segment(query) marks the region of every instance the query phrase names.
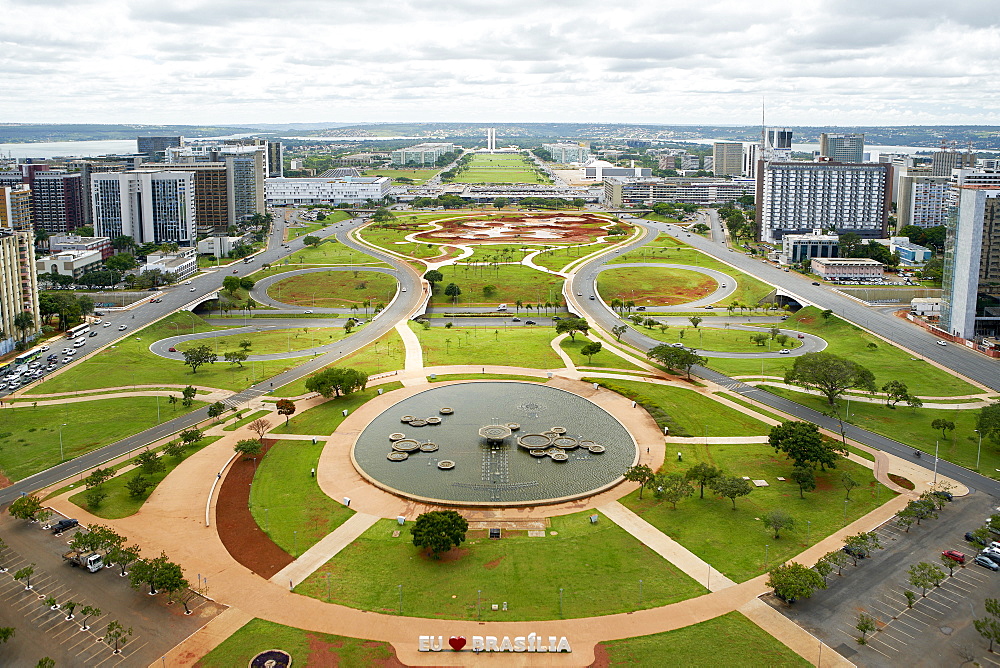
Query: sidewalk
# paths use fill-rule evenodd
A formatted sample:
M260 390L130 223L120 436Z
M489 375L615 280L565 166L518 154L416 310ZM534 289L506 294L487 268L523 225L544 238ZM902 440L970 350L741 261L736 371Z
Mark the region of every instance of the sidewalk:
M356 513L340 526L306 551L293 562L270 578L270 581L283 586L288 581L290 589L303 581L378 521L380 517L363 513Z

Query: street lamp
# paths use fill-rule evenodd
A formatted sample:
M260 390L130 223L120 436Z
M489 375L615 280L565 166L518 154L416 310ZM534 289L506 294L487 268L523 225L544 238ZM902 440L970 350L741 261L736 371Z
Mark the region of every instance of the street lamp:
M60 427L59 432L60 454L60 461L64 461L64 453L62 433L62 428L67 426L64 422Z
M974 431L979 434L979 441L977 449L977 460L976 469L978 472L980 465L980 459L982 439L982 432L976 428Z

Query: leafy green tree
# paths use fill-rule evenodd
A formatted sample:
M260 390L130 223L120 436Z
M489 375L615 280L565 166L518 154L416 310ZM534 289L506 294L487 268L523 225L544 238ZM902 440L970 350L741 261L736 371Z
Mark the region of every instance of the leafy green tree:
M312 247L316 247L320 244L322 240L318 237L313 235L306 235L303 239L303 244Z
M623 325L617 325L612 327L612 333L619 342L623 333L627 330L627 326L622 324Z
M989 652L992 653L994 642L1000 641L1000 620L991 617L981 618L973 620L974 629L985 639L989 641Z
M765 514L762 519L765 527L774 530L774 538L779 539L781 530L794 528L795 523L793 517L786 512L780 509L774 509Z
M860 389L871 392L875 390L874 376L871 371L851 360L829 353L820 352L805 354L795 358L792 368L786 372L784 380L787 383L797 383L817 390L825 395L830 406L834 406L837 399L848 389Z
M193 404L193 400L197 393L197 390L193 386L189 385L182 390L182 398L183 396L182 404L187 407L191 406Z
M5 644L16 635L16 631L15 627L0 627L0 642Z
M118 565L120 569L122 578L128 575L128 568L140 558L140 551L138 547L134 546L121 544L112 548L107 554L110 563L114 563Z
M249 291L253 288L255 284L254 280L248 277L244 277L240 279L240 287L245 290Z
M674 511L677 507L677 502L692 495L694 491L690 481L681 473L673 473L669 474L660 474L656 475L652 484L654 491L654 497L671 503Z
M951 577L955 568L959 565L956 561L945 555L942 553L939 557L942 566L948 569L948 573L949 577Z
M592 363L592 356L602 350L602 343L599 341L593 341L582 346L580 350L581 354L588 357L588 364Z
M803 492L815 490L817 485L813 467L807 464L797 464L794 466L790 478L799 486L800 498L804 499Z
M103 613L101 609L86 604L81 610L81 614L85 617L83 623L81 626L81 630L85 631L90 629L89 623L90 618L99 616Z
M861 483L852 476L848 470L841 473L841 482L846 491L845 500L849 500L851 491L860 485Z
M866 635L868 633L874 632L877 628L875 620L873 617L863 612L860 612L857 617L855 628L862 634L861 637L857 638L857 642L862 645L867 644Z
M286 426L290 416L295 413L296 409L294 402L288 399L280 399L275 405L279 415L284 415L286 419Z
M97 468L90 473L84 480L85 486L87 489L91 489L100 485L114 476L114 471L110 468Z
M650 485L654 478L654 473L650 467L646 465L634 465L625 470L624 476L625 480L632 482L637 482L640 484L639 491L639 499L641 499L644 488Z
M776 452L784 452L797 466L816 465L836 467L836 463L840 456L846 454L846 450L834 442L825 442L820 434L817 426L812 423L797 421L787 421L779 425L772 427L769 434L769 442Z
M142 498L152 486L153 484L149 479L138 473L128 480L125 486L130 496L136 499Z
M218 357L209 346L203 344L184 351L183 350L184 364L191 367L193 373L196 373L197 368L207 363L214 364Z
M113 648L113 654L120 654L121 648L128 644L133 634L133 629L130 627L126 628L116 620L112 620L108 625L103 638L104 641L108 646Z
M238 350L240 351L228 351L224 353L224 357L225 361L231 364L238 364L242 369L242 363L248 359L249 355L246 351Z
M694 328L697 329L703 320L700 316L690 316L689 320Z
M706 485L710 486L712 482L723 475L723 471L719 468L704 462L702 462L692 467L685 472L685 476L699 486L699 498L703 499Z
M86 491L84 497L85 503L89 509L95 509L99 508L101 504L108 496L107 492L102 487L96 487Z
M569 335L571 340L575 341L575 333L580 332L586 334L589 330L590 326L587 320L582 318L565 318L556 322L555 329L557 334L561 334L565 333Z
M31 563L30 565L23 567L15 572L13 577L15 581L25 581L25 590L33 589L30 583L30 579L34 572L35 563Z
M128 253L118 253L105 260L104 265L108 270L120 272L122 273L138 267L138 264L134 256Z
M823 558L821 558L812 568L823 578L824 582L827 582L827 577L833 571L833 566L830 562Z
M161 573L169 562L165 554L161 552L160 556L152 559L140 559L135 562L129 574L130 583L133 588L138 589L143 585L148 585L150 595L156 594L159 583L161 577Z
M905 401L910 397L907 386L903 381L893 380L883 385L882 390L886 395L886 405L891 408L897 403L901 401Z
M827 553L822 559L838 569L838 576L841 576L843 567L847 565L847 563L850 558L846 553L841 550L834 550L834 551Z
M674 347L668 344L660 344L647 351L647 357L661 364L671 370L682 369L686 371L688 379L690 377L692 368L696 365L702 365L706 363L707 359L686 348Z
M249 350L252 346L252 341L248 339L242 339L238 344L241 350L245 352Z
M35 320L33 314L25 311L22 311L15 314L12 321L13 326L21 333L21 339L22 345L26 340L27 332L35 327Z
M176 458L181 458L185 451L185 444L179 440L172 440L163 446L162 451L164 456L170 456Z
M939 418L933 420L931 424L932 428L935 429L941 430L943 440L947 438L946 431L953 431L956 427L955 422L940 418Z
M753 488L748 480L736 476L721 476L713 480L709 485L713 492L732 501L734 512L736 509L736 498L748 495L752 492Z
M995 443L1000 444L1000 402L995 402L979 410L977 417L976 425L979 432L990 439Z
M27 520L34 520L36 515L42 508L40 499L34 495L27 495L18 498L12 502L9 508L9 513L15 518Z
M245 460L260 455L263 449L262 443L257 439L245 439L238 441L234 448L235 452L242 454Z
M468 523L463 517L453 510L428 511L419 515L415 523L410 529L413 539L413 543L416 547L429 549L434 557L438 558L441 553L458 546L465 541L465 535L468 529Z
M234 296L240 288L240 277L233 275L228 275L223 279L222 288L232 296Z
M163 471L166 467L162 462L158 454L154 451L147 449L134 458L134 463L141 468L144 473L149 474L154 474Z
M220 402L215 402L209 406L207 410L208 417L212 419L216 418L220 416L224 413L225 409L225 405Z
M431 287L431 291L433 292L436 283L442 281L444 277L441 271L435 270L428 270L422 277L429 282Z
M193 445L204 438L204 433L199 429L194 428L188 430L182 431L179 435L184 444L188 446Z
M316 392L325 397L347 395L357 390L363 390L367 383L368 373L355 369L333 367L312 375L306 381L306 389L312 392Z
M444 293L447 296L452 297L453 304L457 303L457 299L462 293L461 289L457 284L453 283L449 283L446 287Z
M913 565L907 570L908 580L912 586L921 588L923 597L926 597L927 588L939 586L945 578L943 571L936 565L925 562L920 563Z
M822 576L813 570L795 562L778 566L770 571L766 586L772 588L777 596L790 603L795 600L809 598L818 589L825 589L827 585Z

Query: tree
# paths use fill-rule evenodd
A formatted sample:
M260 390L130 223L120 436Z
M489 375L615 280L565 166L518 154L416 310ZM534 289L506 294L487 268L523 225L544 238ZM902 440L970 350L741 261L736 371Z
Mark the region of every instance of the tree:
M225 409L225 405L220 402L215 402L208 406L207 413L209 418L212 419L216 418L220 416L224 413Z
M941 563L944 567L948 569L948 574L950 578L953 574L954 568L958 566L958 563L953 559L943 554L942 553L939 557Z
M347 395L357 390L363 390L367 383L368 374L357 369L333 367L312 375L306 381L305 385L307 390L318 393L324 397Z
M238 345L240 349L246 352L252 347L252 341L248 339L243 339L239 341Z
M584 345L580 350L580 353L588 357L588 364L591 363L593 355L601 351L602 347L602 343L599 341L594 341Z
M874 618L864 612L858 614L857 621L855 627L862 634L860 638L857 638L857 642L862 645L867 644L866 637L867 633L875 631L877 627Z
M639 491L639 499L641 499L644 488L650 485L654 478L654 473L648 465L634 465L625 470L624 476L625 480L632 482L637 482L640 484Z
M946 430L954 431L956 426L954 422L941 418L933 420L931 424L932 428L941 430L942 434L942 439L946 439Z
M196 373L198 367L208 363L214 364L218 357L208 345L200 345L184 351L183 350L184 364L192 367L192 372Z
M627 326L623 324L612 327L612 333L619 342L623 333L627 330Z
M238 441L234 448L235 452L244 455L244 459L249 459L258 455L262 452L263 448L262 443L256 439L245 439Z
M110 478L114 476L114 471L110 468L97 468L83 480L87 489L91 489L100 485Z
M9 511L12 516L19 519L31 520L35 521L35 516L42 508L41 502L37 496L33 495L28 495L17 498L10 506Z
M1000 620L990 617L973 620L974 627L981 636L989 641L989 652L992 653L994 641L1000 641Z
M995 443L1000 444L1000 402L996 402L980 409L976 422L976 428L980 433L994 441Z
M670 502L674 511L676 507L677 502L693 494L694 490L689 481L684 474L678 473L662 474L656 475L652 484L654 488L654 495L657 499L661 499Z
M435 284L443 280L444 277L441 271L435 270L428 270L422 277L429 282L431 287L431 291L433 292Z
M939 586L945 577L943 571L936 565L925 562L921 562L910 567L907 571L909 583L915 587L920 587L922 590L922 596L926 597L927 588Z
M183 576L183 570L180 565L166 560L161 566L157 574L157 578L156 586L167 593L171 598L181 591L189 587L189 583ZM184 609L187 610L186 604Z
M20 331L21 335L21 342L25 343L27 331L33 329L35 326L35 322L33 314L25 311L21 311L14 316L12 323L16 329Z
M671 370L678 369L684 369L690 379L691 368L696 365L705 364L707 359L686 348L681 348L666 344L660 344L647 351L647 357L656 361Z
M133 588L138 589L143 585L148 585L150 590L150 595L156 595L162 572L168 563L166 555L162 552L159 556L153 559L140 559L136 561L129 575L130 583Z
M128 253L119 253L108 258L104 263L105 267L109 270L123 273L139 266L134 256Z
M830 406L834 406L836 400L845 390L854 388L873 392L875 388L874 376L868 369L848 359L828 353L808 353L795 358L792 368L786 372L784 380L787 383L797 383L817 390L825 395Z
M730 498L732 502L734 512L736 509L735 499L750 494L753 488L748 480L735 476L721 476L713 480L709 485L713 492L726 498Z
M461 289L457 284L453 283L449 283L446 287L444 293L447 296L452 297L453 304L457 303L457 299L462 293Z
M846 553L841 550L835 550L824 555L823 560L829 563L833 566L837 567L838 571L838 576L842 576L842 568L846 565L850 557Z
M775 595L789 603L799 599L809 598L816 589L825 589L827 585L822 576L813 570L795 562L778 566L771 570L766 585L774 590Z
M129 642L133 632L131 627L126 628L116 620L112 620L108 625L104 635L104 641L109 647L113 647L113 654L119 654L122 648Z
M702 462L687 470L685 474L688 480L695 482L699 487L699 498L704 499L704 488L723 475L723 471L719 468L707 463Z
M410 529L413 539L413 544L419 548L428 548L435 558L439 558L440 553L447 551L465 541L465 535L468 529L468 523L464 517L452 510L426 512L419 515L415 523Z
M901 381L893 380L883 385L882 390L886 395L886 405L891 408L897 403L901 401L906 401L909 397L909 393L906 384Z
M833 565L823 557L812 567L823 579L825 583L827 580L827 576L833 571Z
M496 197L493 202L493 206L497 209L501 209L509 204L509 199L502 197Z
M131 497L137 499L143 497L153 484L150 480L138 473L129 479L125 486Z
M258 440L262 440L264 435L272 426L268 420L262 418L258 418L247 425L249 429L258 435Z
M289 416L293 415L296 411L296 407L294 402L288 399L280 399L275 404L279 415L284 415L286 419L286 425L288 424Z
M203 439L204 435L202 431L199 429L194 428L180 432L179 435L184 444L189 446Z
M14 574L15 581L25 580L25 590L31 590L32 586L30 583L30 579L34 572L35 563L33 563L18 570Z
M774 539L780 539L779 533L783 529L790 529L794 528L794 519L787 513L780 509L775 509L765 514L763 518L764 527L774 529Z
M222 288L232 296L234 296L240 288L240 280L238 276L228 275L223 279Z
M696 330L700 324L704 319L699 316L692 316L688 319Z
M154 474L159 472L165 470L166 466L162 463L158 454L154 451L147 449L134 458L133 462L147 474Z
M16 630L14 627L0 627L0 642L7 643L10 639L14 637Z
M582 318L566 318L557 321L555 328L557 334L569 334L571 340L575 341L575 333L580 332L586 334L589 330L590 326L587 320Z
M122 578L128 575L128 568L140 558L140 551L138 547L121 544L108 551L107 555L110 562L116 563L120 568Z
M182 404L187 407L192 406L193 400L197 393L197 390L193 386L189 385L182 390L182 395L183 399Z
M108 495L101 487L86 490L84 498L88 508L93 509L99 508L104 499L106 499Z
M98 608L89 605L85 605L81 610L81 614L84 616L84 620L81 626L81 630L85 631L89 630L90 627L88 623L90 618L102 615L102 610Z
M800 494L800 498L804 499L803 491L814 491L817 485L813 467L807 464L796 464L794 467L790 477L799 486Z
M246 351L239 350L241 351L228 351L224 353L224 357L225 361L231 364L238 364L242 369L242 363L248 359L249 355Z
M795 466L816 465L835 467L837 459L847 451L834 442L824 442L816 424L798 421L787 421L779 425L772 427L769 434L769 442L774 448L776 452L783 452L793 461Z
M861 483L852 476L848 470L841 473L841 482L846 491L845 500L849 500L851 491L856 487L858 487Z

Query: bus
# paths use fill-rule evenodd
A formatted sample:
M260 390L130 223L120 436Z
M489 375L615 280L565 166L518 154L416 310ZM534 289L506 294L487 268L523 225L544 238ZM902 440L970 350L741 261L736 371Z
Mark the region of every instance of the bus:
M79 336L83 335L89 332L91 328L89 323L84 323L71 328L66 331L66 339L74 339Z
M35 360L41 356L42 352L40 348L39 348L21 354L14 358L14 366L17 367Z

